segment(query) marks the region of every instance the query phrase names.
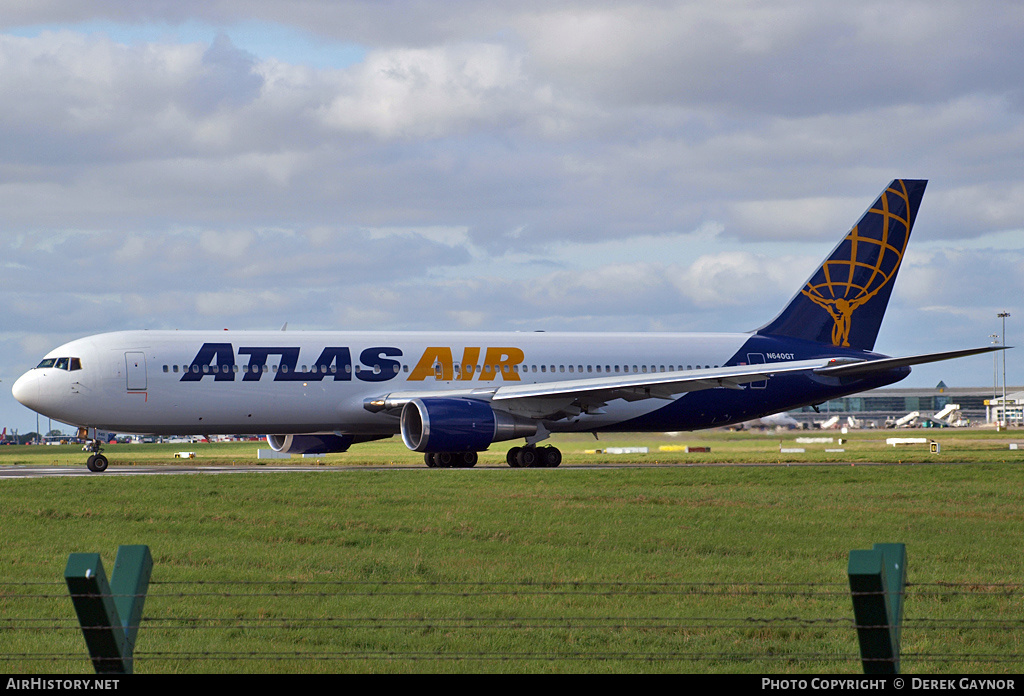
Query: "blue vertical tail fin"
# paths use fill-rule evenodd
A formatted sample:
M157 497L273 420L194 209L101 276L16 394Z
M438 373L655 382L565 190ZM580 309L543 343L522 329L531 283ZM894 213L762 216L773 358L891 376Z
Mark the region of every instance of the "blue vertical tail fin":
M762 335L784 336L870 351L874 345L926 186L927 180L897 180L892 181L778 316L755 332Z

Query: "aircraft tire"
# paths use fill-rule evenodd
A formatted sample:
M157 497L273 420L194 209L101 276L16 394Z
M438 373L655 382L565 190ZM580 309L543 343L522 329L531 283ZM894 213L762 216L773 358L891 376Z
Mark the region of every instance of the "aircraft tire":
M558 448L551 446L549 446L539 449L540 460L545 468L554 468L559 466L562 460L562 454Z
M98 473L105 471L108 465L108 461L106 457L101 454L90 455L87 461L87 467L90 471Z
M456 460L458 468L472 468L478 463L478 452L464 452L456 455Z
M430 468L437 468L438 464L434 457L434 453L424 453L424 461L426 465Z
M522 447L516 457L518 463L520 468L532 468L538 466L539 458L536 448L532 447Z
M506 457L506 461L509 466L513 468L519 468L520 465L518 461L518 457L519 453L522 449L521 447L514 447L507 451Z

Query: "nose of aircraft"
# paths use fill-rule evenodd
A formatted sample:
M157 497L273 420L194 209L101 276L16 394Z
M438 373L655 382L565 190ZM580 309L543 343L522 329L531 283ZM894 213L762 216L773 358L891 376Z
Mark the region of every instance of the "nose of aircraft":
M37 376L30 371L17 379L12 388L12 393L17 401L29 408L35 410L38 405L39 395L39 381Z

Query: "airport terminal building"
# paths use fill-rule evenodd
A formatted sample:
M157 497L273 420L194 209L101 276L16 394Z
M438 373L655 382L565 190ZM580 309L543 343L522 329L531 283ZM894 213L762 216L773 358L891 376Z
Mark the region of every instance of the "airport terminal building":
M993 424L1004 417L1002 387L948 387L942 381L934 388L882 388L830 401L819 406L817 412L810 406L789 414L802 423L824 422L835 416L839 418L839 425L847 425L847 418L853 418L862 427L885 427L915 413L919 414L917 421L918 425L937 425L958 411L961 423L974 425ZM1024 386L1006 387L1005 419L1011 425L1020 425L1024 420ZM946 415L939 419L934 418L945 411Z

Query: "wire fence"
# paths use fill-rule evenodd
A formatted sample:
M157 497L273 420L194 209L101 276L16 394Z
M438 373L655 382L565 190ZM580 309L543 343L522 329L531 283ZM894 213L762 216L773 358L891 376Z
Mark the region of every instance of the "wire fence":
M839 583L507 582L235 580L150 582L134 655L135 671L530 671L601 671L768 672L797 670L852 673L862 669L848 585ZM1024 583L907 583L905 597L901 663L903 672L1020 671L1024 656ZM0 582L0 662L9 672L90 672L91 666L66 586L60 582Z

